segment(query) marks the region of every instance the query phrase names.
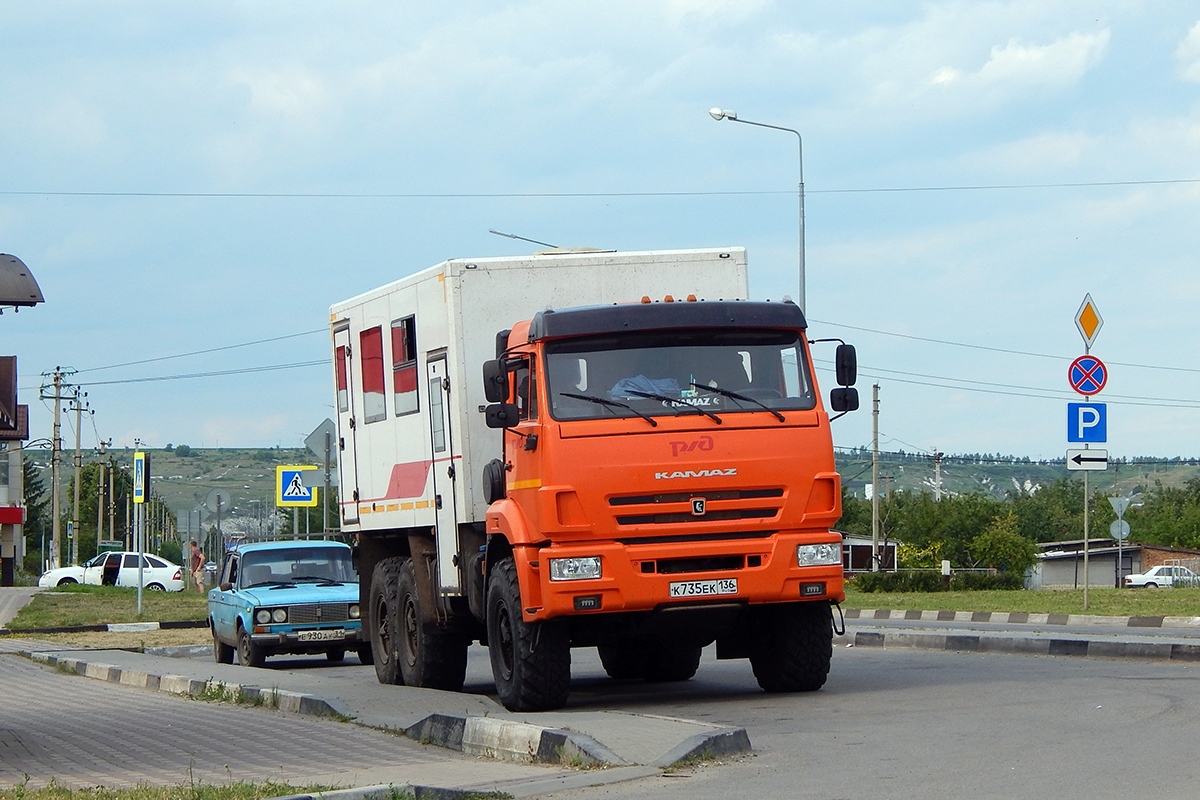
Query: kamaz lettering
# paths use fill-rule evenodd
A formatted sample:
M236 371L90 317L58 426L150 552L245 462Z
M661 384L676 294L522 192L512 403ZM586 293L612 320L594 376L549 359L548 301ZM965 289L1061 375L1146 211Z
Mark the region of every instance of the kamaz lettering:
M710 469L662 472L655 472L655 480L667 479L730 476L737 476L737 468L730 468L726 469Z

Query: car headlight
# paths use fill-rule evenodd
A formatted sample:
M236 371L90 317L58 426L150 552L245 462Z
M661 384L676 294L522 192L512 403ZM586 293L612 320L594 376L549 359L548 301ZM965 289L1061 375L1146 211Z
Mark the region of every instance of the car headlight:
M271 614L271 618L274 623L286 623L288 618L287 610L283 608L276 608Z
M255 614L255 622L262 625L268 624L271 619L271 613L269 609L259 609Z
M823 543L810 545L798 545L797 550L797 561L799 567L838 565L842 564L842 553L840 543Z
M349 608L349 619L360 619L360 606L357 604L351 604Z
M583 557L555 558L550 559L550 577L552 581L569 581L601 578L601 558L597 556Z

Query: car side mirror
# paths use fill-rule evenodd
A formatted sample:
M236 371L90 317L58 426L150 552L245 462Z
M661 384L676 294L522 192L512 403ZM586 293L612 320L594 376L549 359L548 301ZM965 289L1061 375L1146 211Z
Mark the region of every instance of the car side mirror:
M836 369L836 378L839 385L843 387L849 387L855 385L857 378L857 364L856 351L853 345L842 343L836 349L835 359ZM854 406L857 408L857 399Z
M224 583L219 585L219 589L224 592L232 591L232 584L228 583Z
M840 387L830 391L830 406L833 411L843 413L859 409L859 398L857 389L850 387Z
M509 393L508 374L503 358L483 362L483 380L485 397L489 403L500 403L507 399Z
M518 424L519 416L517 404L505 403L496 403L485 407L485 421L488 428L509 428Z

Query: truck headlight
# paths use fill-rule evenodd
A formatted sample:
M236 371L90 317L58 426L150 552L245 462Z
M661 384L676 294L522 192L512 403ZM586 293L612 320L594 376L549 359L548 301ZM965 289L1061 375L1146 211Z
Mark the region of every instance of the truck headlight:
M601 578L601 559L597 556L585 557L555 558L550 559L550 577L552 581L569 581Z
M840 565L842 561L842 553L840 543L823 543L810 545L798 545L797 550L797 558L798 566L802 567L832 565Z

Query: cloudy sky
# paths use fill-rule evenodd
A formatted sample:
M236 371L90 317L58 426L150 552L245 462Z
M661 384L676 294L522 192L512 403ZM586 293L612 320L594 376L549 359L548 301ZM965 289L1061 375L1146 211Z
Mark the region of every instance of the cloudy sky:
M863 409L833 426L839 447L870 446L872 384L879 384L882 448L1062 457L1067 444L1068 365L1084 348L1073 317L1089 291L1105 322L1091 352L1108 363L1108 448L1113 455L1200 456L1200 268L1200 12L1194 2L1065 0L802 3L779 0L681 0L386 2L104 2L44 0L1 5L0 251L19 255L40 281L46 304L0 318L1 352L19 357L21 401L30 405L33 438L51 435L50 404L39 397L44 372L70 367L93 412L82 424L85 448L110 437L115 445L296 446L331 412L328 305L448 258L527 254L538 246L488 233L495 229L562 246L653 249L742 245L748 248L753 298L797 294L799 157L795 135L711 119L710 107L802 132L806 214L807 308L813 337L839 336L858 345ZM817 351L827 389L832 353Z

